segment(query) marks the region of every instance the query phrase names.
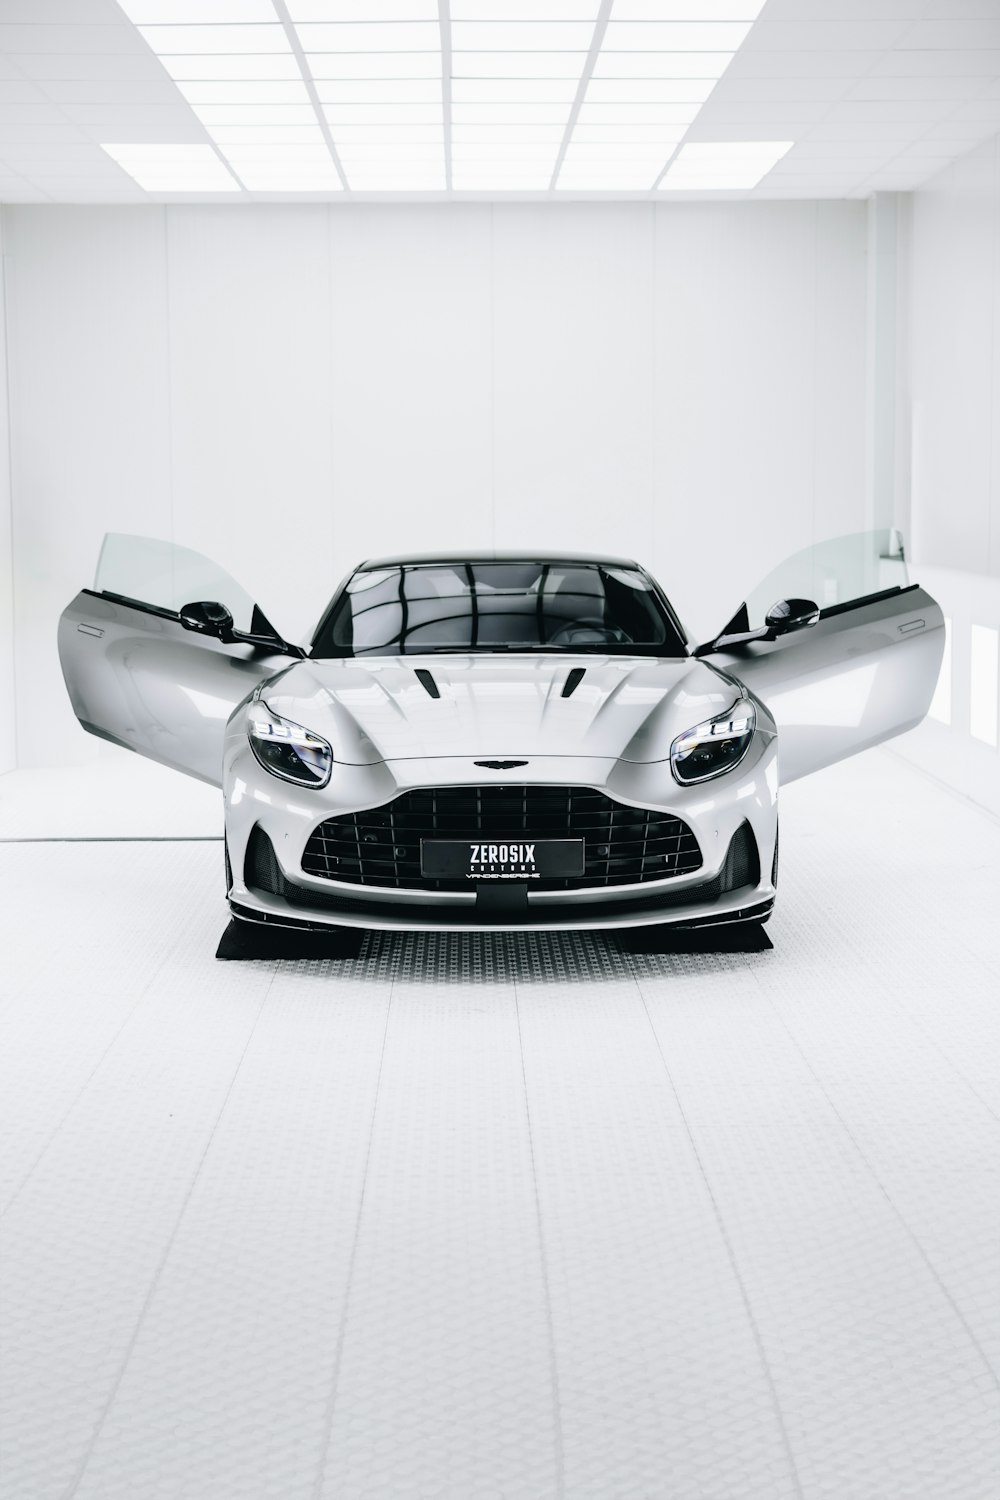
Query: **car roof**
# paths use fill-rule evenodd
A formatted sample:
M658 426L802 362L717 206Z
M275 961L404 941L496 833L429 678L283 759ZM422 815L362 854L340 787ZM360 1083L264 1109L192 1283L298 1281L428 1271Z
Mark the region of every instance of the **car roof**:
M489 550L395 555L367 560L360 565L357 572L406 565L443 564L447 565L490 562L595 564L616 567L637 568L638 564L633 559L606 555L570 552L555 552L539 549L528 551Z

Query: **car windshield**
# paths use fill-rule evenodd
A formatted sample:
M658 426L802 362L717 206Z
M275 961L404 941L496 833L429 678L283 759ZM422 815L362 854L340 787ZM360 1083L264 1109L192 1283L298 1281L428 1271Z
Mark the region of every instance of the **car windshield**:
M415 654L526 651L685 656L683 639L648 577L638 569L599 561L522 561L414 563L359 570L336 598L318 630L311 653L316 658Z

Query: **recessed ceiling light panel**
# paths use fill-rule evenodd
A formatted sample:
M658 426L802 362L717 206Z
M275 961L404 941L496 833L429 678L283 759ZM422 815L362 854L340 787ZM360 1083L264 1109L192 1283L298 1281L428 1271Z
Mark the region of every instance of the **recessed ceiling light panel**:
M270 105L309 104L309 95L303 81L213 81L179 82L177 86L189 103L197 107L209 105Z
M763 8L764 0L614 0L613 13L614 21L662 22L666 21L731 22L738 21L753 22Z
M314 23L371 22L438 21L438 0L285 0L293 22Z
M578 80L582 72L587 53L579 52L470 52L452 51L452 78L570 78Z
M224 25L238 23L276 23L278 19L271 0L118 0L120 7L136 26L164 24L207 24Z
M272 24L232 25L165 25L139 26L139 31L157 55L171 55L181 53L208 55L257 54L287 53L291 50L284 28L276 21Z
M365 80L339 79L320 82L316 86L317 95L323 104L356 104L369 106L377 104L441 104L441 82L435 79L389 80Z
M508 103L562 103L571 104L576 95L577 83L574 79L456 79L452 81L451 92L453 101L457 103L479 104Z
M351 52L364 53L384 51L393 52L440 51L440 28L436 19L428 22L341 23L332 25L300 24L296 26L296 31L304 51L321 53L332 52Z
M464 22L453 19L451 27L451 47L457 51L530 51L571 51L586 54L592 44L594 29L592 22L573 22L537 20L523 21L484 21Z
M159 55L158 60L172 78L179 81L212 80L301 80L301 73L295 56L290 50L285 53L258 54L208 55L188 53Z
M586 103L626 104L637 103L692 103L700 105L708 98L715 86L714 79L630 78L624 79L592 78L587 88Z
M750 24L735 22L670 21L649 23L636 21L622 22L612 19L606 29L602 45L602 51L649 52L666 51L709 52L714 51L735 52L746 38L750 30Z
M542 0L541 4L536 0L450 0L450 13L453 24L460 21L520 21L533 22L539 20L539 10L543 11L545 21L588 21L592 23L596 20L600 0Z
M441 79L441 57L439 51L393 53L387 52L357 53L338 52L309 54L307 60L310 72L315 80L386 80Z
M239 105L229 104L193 105L194 113L209 130L214 129L218 125L261 125L290 126L315 125L316 117L312 104L281 105L259 104Z
M597 59L593 74L594 79L622 78L675 79L717 79L722 76L735 54L731 52L602 52Z

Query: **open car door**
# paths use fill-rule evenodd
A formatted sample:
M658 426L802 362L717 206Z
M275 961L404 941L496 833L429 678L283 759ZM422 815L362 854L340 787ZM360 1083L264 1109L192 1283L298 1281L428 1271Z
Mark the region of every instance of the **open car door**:
M785 562L754 591L716 640L698 648L697 654L745 685L768 708L778 725L779 778L785 784L910 729L924 718L934 693L944 647L944 622L939 605L918 585L909 582L899 533L883 531L839 538L810 548Z
M58 633L60 662L73 708L85 730L209 783L221 786L224 731L233 710L263 681L303 653L282 641L256 604L230 576L199 554L163 541L110 533L104 540L93 589L83 589L61 615Z

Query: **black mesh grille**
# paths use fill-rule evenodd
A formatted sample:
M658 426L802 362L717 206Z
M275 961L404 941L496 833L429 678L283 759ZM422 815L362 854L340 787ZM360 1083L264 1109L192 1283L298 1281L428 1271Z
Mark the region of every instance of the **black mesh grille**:
M625 806L594 789L551 786L484 786L412 790L381 807L329 819L314 831L303 854L302 869L309 875L368 886L446 890L469 890L465 878L424 879L420 871L420 839L499 840L584 838L585 844L584 876L532 881L532 888L571 889L632 884L689 873L702 867L701 854L692 831L682 820L662 812Z

